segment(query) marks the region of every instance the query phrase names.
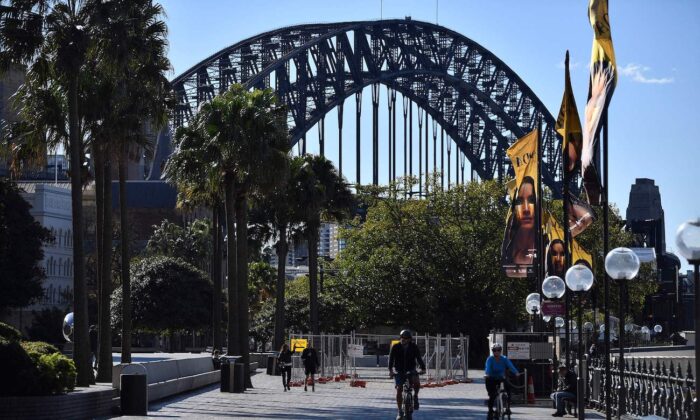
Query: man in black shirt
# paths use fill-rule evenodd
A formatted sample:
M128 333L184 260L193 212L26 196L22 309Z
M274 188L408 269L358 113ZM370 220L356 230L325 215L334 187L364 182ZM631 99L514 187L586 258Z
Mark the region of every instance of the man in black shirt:
M309 377L311 378L312 392L315 391L315 376L319 362L317 352L313 346L313 342L310 342L308 347L303 350L301 357L304 367L305 372L304 391L307 391L307 386L309 381Z
M559 376L560 386L558 391L551 394L551 398L555 401L556 411L553 415L555 417L562 417L565 413L565 408L564 399L571 399L576 400L577 386L577 381L578 379L576 374L568 369L564 364L559 367Z
M408 330L403 330L400 334L400 342L393 345L390 352L389 363L390 377L395 378L396 398L399 413L398 418L403 418L402 407L402 387L405 381L409 380L413 387L414 391L414 409L419 410L418 393L420 388L420 384L416 370L416 362L420 365L421 371L421 375L425 373L426 367L417 345L412 342L412 333Z

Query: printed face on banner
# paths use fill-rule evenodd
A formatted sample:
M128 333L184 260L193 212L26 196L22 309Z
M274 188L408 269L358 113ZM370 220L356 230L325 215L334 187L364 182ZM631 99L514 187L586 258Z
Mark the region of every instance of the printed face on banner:
M547 264L546 271L549 276L557 276L563 279L565 274L565 249L564 242L558 238L549 243L547 251Z
M507 151L515 173L516 188L514 192L509 194L511 201L511 207L508 217L506 230L502 247L502 267L506 276L513 278L523 278L534 274L533 267L536 256L537 214L537 144L538 134L535 130L517 141Z
M512 205L503 252L503 269L508 277L522 278L532 274L532 269L536 256L536 210L537 202L535 190L535 181L530 177L525 177L521 186L517 190Z

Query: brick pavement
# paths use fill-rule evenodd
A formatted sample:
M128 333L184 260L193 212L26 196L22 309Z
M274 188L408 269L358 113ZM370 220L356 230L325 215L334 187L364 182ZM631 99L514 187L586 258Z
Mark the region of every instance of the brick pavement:
M302 388L294 388L289 392L283 392L280 377L267 375L263 372L253 376L254 388L242 394L220 393L218 386L212 386L153 403L149 407L149 417L154 419L175 417L200 418L219 418L223 417L257 419L394 419L397 411L394 399L393 383L389 379L369 381L366 388L352 388L345 382L316 385L316 392L304 392ZM421 407L415 414L414 419L486 419L486 409L484 402L486 394L482 379L478 379L472 384L460 384L437 388L422 389L420 393ZM512 419L551 419L552 408L515 406ZM604 418L595 413L587 413L587 418ZM482 373L478 371L470 371L470 376L478 378Z

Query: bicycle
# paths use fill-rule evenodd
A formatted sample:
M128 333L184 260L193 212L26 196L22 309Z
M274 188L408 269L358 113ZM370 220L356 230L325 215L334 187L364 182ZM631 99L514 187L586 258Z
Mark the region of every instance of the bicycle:
M506 389L505 384L507 383L510 389L522 389L526 385L518 386L514 385L506 378L498 381L498 389L494 405L496 410L492 418L495 420L500 420L511 419L511 403L510 392Z
M412 415L414 410L413 391L413 385L411 379L414 375L418 376L420 373L414 370L406 373L406 377L403 383L402 388L402 409L403 415L402 419L407 420L412 420Z

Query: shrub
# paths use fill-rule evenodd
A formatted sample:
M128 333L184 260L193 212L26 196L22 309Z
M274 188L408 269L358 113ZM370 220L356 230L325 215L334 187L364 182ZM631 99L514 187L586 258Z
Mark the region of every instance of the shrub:
M7 324L0 322L0 338L4 338L10 341L19 341L22 337L20 331L13 327Z
M39 381L41 394L50 394L63 393L74 389L77 373L74 361L59 353L41 355L38 360Z
M22 341L21 345L28 354L36 353L39 355L48 355L56 353L60 353L60 350L56 347L48 343L39 341Z
M0 359L3 363L2 368L2 374L0 374L0 396L19 395L29 395L36 394L38 390L38 371L33 360L27 353L18 341L11 341L0 337Z

